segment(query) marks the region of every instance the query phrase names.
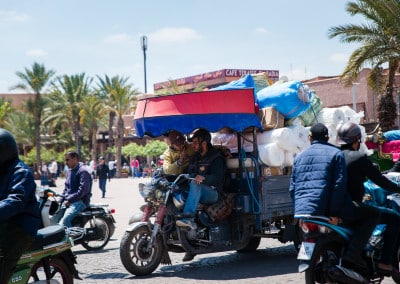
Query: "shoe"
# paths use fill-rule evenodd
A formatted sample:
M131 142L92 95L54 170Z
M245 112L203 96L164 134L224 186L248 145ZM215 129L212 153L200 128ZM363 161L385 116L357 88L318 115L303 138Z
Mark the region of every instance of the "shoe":
M194 230L196 229L196 225L192 220L188 219L181 219L176 221L176 225L180 227L186 227L191 229Z
M398 270L394 268L391 273L392 280L397 284L400 284L400 274L399 270Z
M360 274L350 269L340 266L337 265L332 267L328 270L328 275L330 279L338 282L339 283L345 283L349 284L356 283L367 283L366 279Z
M390 265L379 263L378 266L379 273L383 275L389 277L390 275L395 283L400 283L400 272L395 268Z
M193 260L196 255L197 254L192 254L188 252L186 252L182 260L183 262L184 260L184 262Z
M342 266L352 270L355 270L360 273L365 274L367 273L368 269L367 263L366 262L360 255L356 254L345 254L345 255L342 260Z

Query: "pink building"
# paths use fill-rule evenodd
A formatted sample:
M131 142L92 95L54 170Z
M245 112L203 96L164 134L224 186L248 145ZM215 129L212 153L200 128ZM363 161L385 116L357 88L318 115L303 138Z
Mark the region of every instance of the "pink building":
M352 87L344 87L339 81L339 76L325 77L318 77L303 81L303 84L309 85L310 89L315 90L317 95L325 107L335 107L347 105L357 112L364 111L364 119L363 123L371 123L377 121L377 114L376 110L378 102L378 96L367 86L367 76L371 69L365 68L360 72L356 81ZM397 103L397 99L395 96L395 100Z

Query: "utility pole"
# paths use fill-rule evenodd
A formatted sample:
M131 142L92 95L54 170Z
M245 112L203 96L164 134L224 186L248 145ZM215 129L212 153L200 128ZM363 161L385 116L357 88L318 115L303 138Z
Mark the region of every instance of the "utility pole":
M147 93L147 85L146 68L146 59L147 41L147 36L142 36L141 39L141 46L143 51L144 61L144 93Z

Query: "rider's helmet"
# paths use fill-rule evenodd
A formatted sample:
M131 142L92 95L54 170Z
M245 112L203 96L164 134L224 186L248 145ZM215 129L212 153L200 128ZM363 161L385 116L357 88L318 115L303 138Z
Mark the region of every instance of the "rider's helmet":
M0 168L6 165L10 162L18 158L18 148L15 140L12 134L8 131L2 128L0 128Z
M355 123L351 122L347 122L342 125L338 128L337 135L337 143L343 145L347 144L351 144L361 139L361 130L359 126Z
M190 139L191 142L194 138L198 138L202 140L202 141L206 141L207 143L211 143L211 136L209 132L205 129L201 128L195 131Z

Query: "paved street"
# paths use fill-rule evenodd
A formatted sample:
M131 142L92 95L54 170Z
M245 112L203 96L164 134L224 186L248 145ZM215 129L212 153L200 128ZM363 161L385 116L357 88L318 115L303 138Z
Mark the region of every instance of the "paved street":
M144 203L137 189L138 182L147 179L136 179L126 178L124 179L113 179L107 185L106 198L102 199L100 190L98 188L98 182L94 182L92 203L107 203L116 210L115 218L117 223L117 227L114 235L105 249L97 252L88 252L81 246L77 246L72 249L77 256L77 267L83 280L75 282L93 284L130 283L136 281L143 283L165 283L169 284L184 283L288 283L304 283L304 274L297 273L296 252L293 247L292 243L283 244L276 240L268 239L263 239L256 253L248 254L240 254L233 251L196 256L193 261L185 263L181 261L184 254L170 253L172 265L166 266L159 266L157 270L147 277L137 277L127 272L120 261L119 252L119 243L132 213L137 212L139 207ZM63 179L57 179L58 190L62 190ZM389 279L382 283L392 283Z

